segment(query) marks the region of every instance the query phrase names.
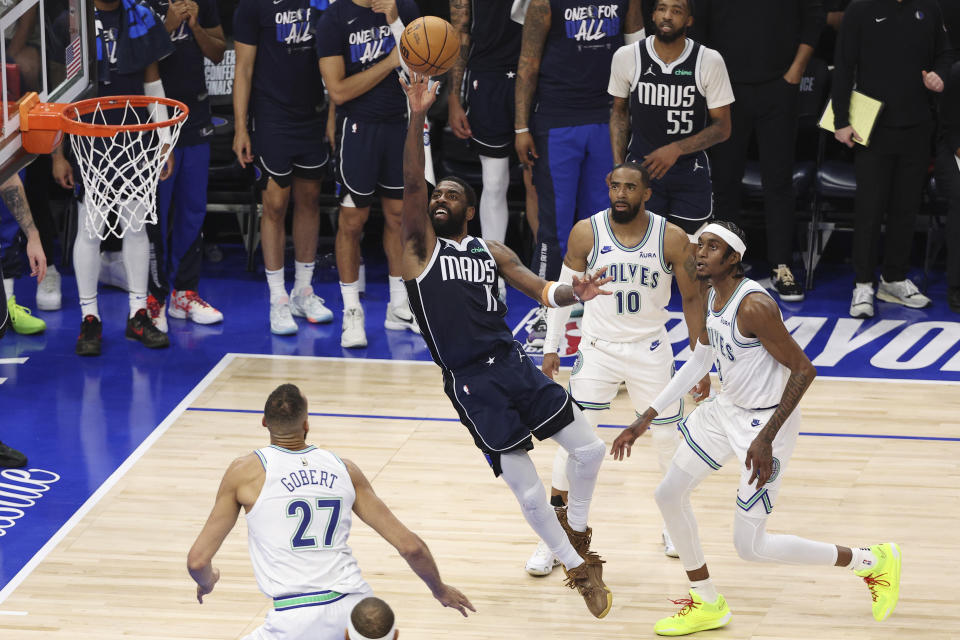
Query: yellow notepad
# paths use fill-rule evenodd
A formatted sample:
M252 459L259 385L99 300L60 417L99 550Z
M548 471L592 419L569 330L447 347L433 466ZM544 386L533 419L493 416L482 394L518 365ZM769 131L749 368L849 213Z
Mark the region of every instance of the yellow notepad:
M854 90L851 95L849 110L849 121L861 139L853 141L868 147L872 132L883 107L882 102ZM835 133L833 105L831 100L827 105L823 115L820 120L818 126L823 129Z

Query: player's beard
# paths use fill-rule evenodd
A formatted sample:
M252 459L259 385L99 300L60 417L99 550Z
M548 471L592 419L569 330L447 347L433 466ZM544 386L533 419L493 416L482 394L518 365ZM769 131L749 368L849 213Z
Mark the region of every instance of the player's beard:
M438 237L449 238L458 236L463 232L465 217L465 210L458 211L445 206L448 212L447 220L439 220L435 217L432 208L430 214L432 223L435 233Z
M625 211L619 211L615 208L614 203L611 203L611 216L614 222L618 224L628 224L634 220L642 209L642 203L634 206L627 203L628 209Z
M657 39L666 44L669 44L674 42L680 38L686 35L687 27L682 27L669 34L664 34L660 29L659 25L657 25L655 35Z

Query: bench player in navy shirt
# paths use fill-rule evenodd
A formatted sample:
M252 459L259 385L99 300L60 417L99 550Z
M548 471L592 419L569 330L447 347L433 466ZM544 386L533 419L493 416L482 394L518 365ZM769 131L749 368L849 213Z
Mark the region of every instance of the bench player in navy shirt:
M235 125L234 150L242 166L254 162L262 190L261 242L270 297L270 327L273 334L288 335L298 331L292 316L305 317L310 323L331 322L332 313L314 293L311 285L319 233L319 199L321 184L329 154L323 140L324 123L318 110L323 101L323 88L314 47L314 28L319 12L327 8L328 0L240 0L234 18L236 60L233 94ZM292 296L288 296L284 280L285 217L292 191L294 205L293 236L295 252L295 278ZM252 115L252 139L247 127L248 115Z
M537 191L539 224L533 260L533 270L546 279L558 279L566 245L573 223L607 207L608 201L604 180L612 168L609 131L610 102L607 87L613 53L627 41L624 34L630 34L632 41L638 38L643 25L640 0L531 0L525 16L515 96L515 146L521 162L533 166L533 181ZM540 347L546 331L542 308L527 339L531 346Z
M406 134L407 108L403 92L394 78L394 70L401 65L390 25L398 20L407 25L420 15L414 0L342 0L331 5L317 25L316 47L325 84L337 111L335 139L342 191L335 250L344 304L341 347L360 348L367 346L363 309L359 301L360 239L373 199L379 195L384 215L383 245L388 264L390 298L384 323L386 329L419 331L409 310L400 272L400 212L403 189L401 159L403 140Z
M507 311L498 294L502 278L526 294L552 306L569 305L604 293L599 286L609 281L602 272L573 280L572 286L546 281L524 267L515 253L499 242L487 241L467 235L467 221L475 216L475 196L470 186L457 177L442 178L429 196L424 178L425 153L422 133L426 112L435 100L437 87L428 88L428 79L413 73L410 84L405 86L412 114L404 148L403 244L402 269L411 304L434 361L442 368L445 391L478 447L486 455L495 475L502 476L519 501L524 518L564 564L569 586L580 591L593 615L603 618L612 606L612 595L602 582L602 561L590 549L591 530L585 525L605 447L565 389L545 376L528 358L503 319ZM532 439L553 438L569 452L570 505L552 514L542 483L526 451L533 448Z
M614 54L608 90L613 99L610 127L614 164L629 160L640 163L650 171L652 196L645 206L666 218L692 235L710 218L712 211L712 189L709 163L705 149L729 138L731 127L730 105L735 98L721 54L686 37L686 32L693 22L688 0L658 0L653 15L655 34L623 47Z
M216 64L224 58L225 40L215 0L149 0L150 5L159 16L164 16L164 25L175 47L175 52L160 62L160 73L167 96L182 102L189 108L189 116L182 128L174 152L174 173L169 180L160 182L157 194L158 224L148 227L156 267L151 269L150 294L148 298L148 309L155 325L165 332L167 324L164 314L171 279L174 288L169 311L171 317L186 319L202 324L222 322L222 314L197 295L201 262L201 230L206 215L208 172L210 161L210 137L213 133L210 107L205 80L204 57ZM172 225L172 238L167 232ZM171 201L176 208L171 213Z
M513 144L514 100L517 65L520 51L521 25L511 18L513 0L450 0L451 23L460 33L460 54L450 74L451 91L448 98L448 121L454 134L461 139L469 139L480 158L483 188L480 198L479 213L483 238L501 242L505 239L509 218L507 194L510 183L510 163L515 153ZM528 216L536 216L536 197L529 171L523 171Z
M173 47L159 17L148 7L131 0L94 0L95 9L98 97L130 95L165 96L157 61L170 54ZM128 202L121 205L125 210L123 214L130 222L123 236L122 254L128 287L130 311L125 336L151 348L169 347L168 337L153 325L146 307L148 293L149 249L146 222L154 212L147 211L142 203ZM87 200L84 193L79 202L77 232L73 255L82 319L81 331L76 344L76 354L83 356L96 356L101 354L102 325L98 307L97 288L100 266L100 225L105 224L99 213L87 211ZM62 145L53 152L53 178L64 188L73 189L75 185L75 170L66 159ZM166 107L150 108L151 120L162 121L168 118ZM160 179L168 179L173 169L173 154L171 152ZM113 111L105 113L107 120L113 120Z

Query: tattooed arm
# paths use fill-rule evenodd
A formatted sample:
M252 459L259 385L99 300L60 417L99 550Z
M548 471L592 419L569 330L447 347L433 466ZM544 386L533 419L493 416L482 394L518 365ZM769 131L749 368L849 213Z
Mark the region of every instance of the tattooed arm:
M609 124L611 144L613 155L613 162L615 166L625 161L629 137L630 125L629 103L628 98L614 97Z
M46 258L40 240L39 233L34 223L25 194L24 188L19 175L15 174L0 186L0 197L13 215L27 239L27 254L31 269L31 276L37 277L39 282L43 281L46 271Z
M448 119L451 129L458 138L467 139L472 135L467 117L461 102L461 86L468 59L470 46L470 0L450 0L451 24L459 34L460 42L460 51L449 76L451 90L448 99Z
M531 109L536 92L541 58L551 24L551 15L550 0L531 0L523 25L521 51L518 64L515 94L515 130L529 129L516 135L515 145L520 161L531 167L538 156L533 138L529 131Z
M736 324L745 337L756 337L771 356L791 371L776 410L755 438L747 452L746 467L752 470L750 483L756 478L758 491L772 475L772 444L783 424L794 411L816 375L816 370L809 359L787 330L782 320L777 304L770 296L760 293L751 293L744 298L737 313Z

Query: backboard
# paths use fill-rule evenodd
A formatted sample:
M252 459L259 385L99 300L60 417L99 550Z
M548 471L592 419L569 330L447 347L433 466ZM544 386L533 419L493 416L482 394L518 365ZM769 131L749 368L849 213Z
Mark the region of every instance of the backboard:
M0 44L0 96L2 100L2 126L0 138L0 182L34 159L21 148L17 102L26 92L37 91L42 102L73 102L90 96L96 84L95 37L93 14L93 0L0 0L0 30L4 34Z

